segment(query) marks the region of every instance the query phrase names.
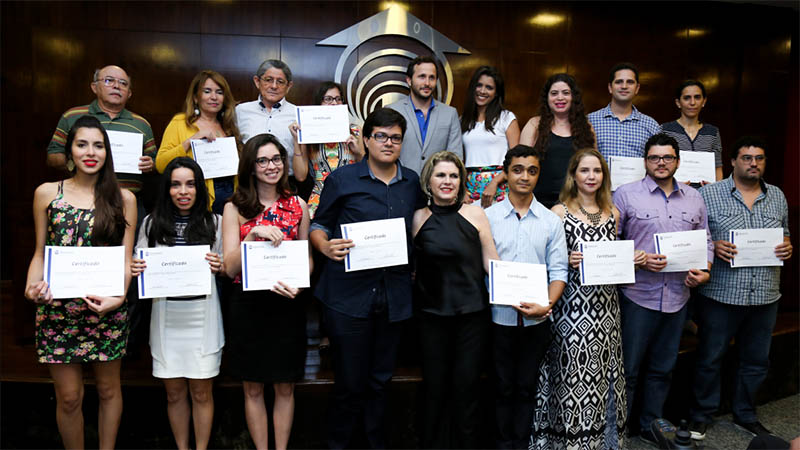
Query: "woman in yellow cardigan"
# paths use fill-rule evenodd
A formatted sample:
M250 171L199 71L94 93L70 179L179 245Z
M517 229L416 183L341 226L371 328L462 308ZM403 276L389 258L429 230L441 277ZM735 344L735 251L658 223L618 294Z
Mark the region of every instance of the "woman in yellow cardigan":
M184 102L183 111L174 116L165 130L156 159L156 167L160 174L173 159L183 156L193 157L190 140L203 139L212 141L220 137L236 137L237 146L241 151L241 139L236 123L234 108L236 104L227 81L221 74L210 70L203 70L195 76L191 83ZM225 203L233 193L238 181L235 176L206 179L209 201L208 210L222 215Z

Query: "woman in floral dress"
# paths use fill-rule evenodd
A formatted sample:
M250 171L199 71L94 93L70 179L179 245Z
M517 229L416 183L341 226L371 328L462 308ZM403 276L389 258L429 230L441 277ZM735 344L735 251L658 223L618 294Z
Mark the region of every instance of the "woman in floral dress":
M68 163L73 176L65 180L39 185L34 194L35 251L28 272L25 297L38 305L36 317L36 345L39 362L47 364L55 387L57 424L65 448L84 448L82 404L83 394L83 369L81 363L92 363L100 405L98 431L100 448L113 448L122 412L122 399L120 383L120 358L125 355L128 334L127 307L124 296L106 297L89 294L81 298L67 299L54 299L47 282L43 280L44 246L125 246L126 263L125 284L126 292L130 277L129 269L136 221L136 201L134 195L118 186L107 134L96 117L84 116L78 120L68 134L65 146Z

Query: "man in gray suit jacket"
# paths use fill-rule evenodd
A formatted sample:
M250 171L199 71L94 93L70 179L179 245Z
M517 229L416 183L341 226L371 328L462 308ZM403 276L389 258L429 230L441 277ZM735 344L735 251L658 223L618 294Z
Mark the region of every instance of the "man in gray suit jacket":
M446 104L434 102L433 95L437 80L437 62L430 56L420 56L411 61L408 66L406 81L411 89L408 97L387 106L399 112L405 117L409 130L405 133L400 160L403 166L420 173L426 159L438 151L447 150L455 153L463 161L462 135L456 109Z

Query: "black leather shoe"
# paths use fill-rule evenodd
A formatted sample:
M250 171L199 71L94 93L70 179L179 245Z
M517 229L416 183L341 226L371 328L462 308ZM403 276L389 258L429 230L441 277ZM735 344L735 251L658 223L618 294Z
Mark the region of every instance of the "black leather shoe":
M741 429L755 436L770 435L773 433L764 427L759 421L751 422L746 423L734 420L734 424Z
M692 421L689 428L692 440L702 440L705 438L707 429L709 424L704 422L700 422Z

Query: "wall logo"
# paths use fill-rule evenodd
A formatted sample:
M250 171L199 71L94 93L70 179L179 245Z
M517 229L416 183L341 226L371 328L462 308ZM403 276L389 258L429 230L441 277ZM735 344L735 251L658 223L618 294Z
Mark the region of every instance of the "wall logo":
M337 63L334 80L345 88L350 113L362 120L380 104L386 106L409 94L405 78L407 63L421 53L431 53L441 63L435 96L437 101L449 104L452 98L454 85L452 71L444 53L470 54L470 52L432 28L399 6L394 5L389 8L317 43L321 46L339 46L346 47ZM398 48L397 36L408 38L401 41L404 48Z

